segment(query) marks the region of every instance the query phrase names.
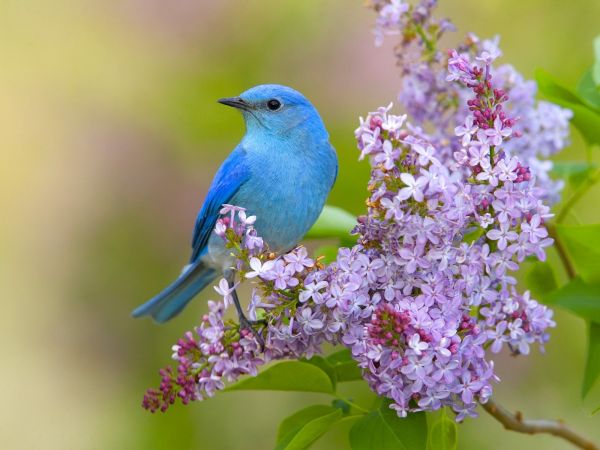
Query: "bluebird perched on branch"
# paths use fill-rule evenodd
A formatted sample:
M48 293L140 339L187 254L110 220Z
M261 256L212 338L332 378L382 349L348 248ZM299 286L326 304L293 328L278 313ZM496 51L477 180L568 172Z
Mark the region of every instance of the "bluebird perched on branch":
M241 111L246 125L246 134L218 171L196 220L193 237L191 259L180 276L162 292L133 311L133 317L150 315L159 323L166 322L181 312L188 302L216 278L223 275L232 289L234 285L233 259L222 237L215 234L214 229L223 204L231 204L245 208L248 214L256 216L255 229L274 253L284 253L295 246L317 219L336 178L338 168L337 157L324 125L317 111L303 95L291 88L279 85L260 85L248 90L237 97L220 99L220 103L233 107ZM251 327L243 312L234 290L233 297L242 327Z

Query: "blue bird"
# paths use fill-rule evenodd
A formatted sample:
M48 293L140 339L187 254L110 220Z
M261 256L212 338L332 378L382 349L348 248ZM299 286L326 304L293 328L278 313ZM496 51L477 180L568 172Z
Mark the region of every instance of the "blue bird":
M237 97L219 99L220 103L236 108L242 113L246 126L246 134L216 173L204 203L196 219L192 242L192 253L189 263L179 277L159 294L133 311L133 317L149 315L161 324L178 315L196 295L219 276L224 276L232 288L234 281L231 254L225 247L223 239L213 232L222 204L231 204L246 208L248 214L256 216L255 228L273 252L281 254L293 248L303 237L319 216L336 178L338 167L336 152L329 142L329 136L317 111L303 95L288 87L272 84L253 87ZM242 326L252 326L242 312L237 295L233 293L234 301Z

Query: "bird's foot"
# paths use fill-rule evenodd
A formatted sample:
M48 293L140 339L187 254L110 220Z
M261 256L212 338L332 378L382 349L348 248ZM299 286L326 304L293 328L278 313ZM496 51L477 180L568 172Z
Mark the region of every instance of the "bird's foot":
M229 280L229 285L230 289L233 289L232 294L233 300L238 316L240 327L240 331L245 330L249 331L256 339L260 346L261 352L264 352L265 344L264 340L258 329L261 325L264 329L266 326L266 321L264 320L252 321L247 318L244 313L239 300L236 290L234 289L234 285L233 280Z
M265 348L265 343L263 338L259 330L260 327L266 327L266 320L251 320L247 319L244 315L240 315L239 318L240 327L240 331L245 330L249 331L256 339L260 346L261 352L263 352Z

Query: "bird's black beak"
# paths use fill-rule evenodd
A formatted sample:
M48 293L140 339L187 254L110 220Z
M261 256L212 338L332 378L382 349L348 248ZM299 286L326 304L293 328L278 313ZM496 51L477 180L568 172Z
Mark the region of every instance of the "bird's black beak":
M218 100L219 103L236 108L244 110L248 110L251 106L249 104L239 97L232 97L228 98L222 98Z

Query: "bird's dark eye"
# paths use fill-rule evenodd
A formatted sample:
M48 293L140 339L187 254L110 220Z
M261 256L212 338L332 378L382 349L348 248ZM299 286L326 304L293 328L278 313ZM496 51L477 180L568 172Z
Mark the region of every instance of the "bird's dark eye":
M275 111L281 108L281 102L276 99L272 99L267 102L267 106L269 110L274 111Z

